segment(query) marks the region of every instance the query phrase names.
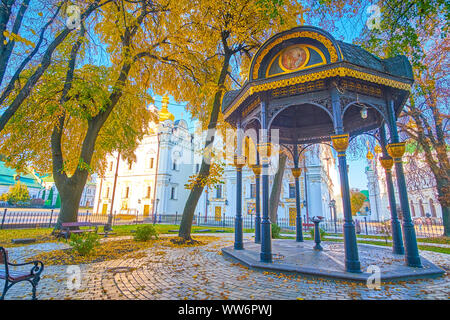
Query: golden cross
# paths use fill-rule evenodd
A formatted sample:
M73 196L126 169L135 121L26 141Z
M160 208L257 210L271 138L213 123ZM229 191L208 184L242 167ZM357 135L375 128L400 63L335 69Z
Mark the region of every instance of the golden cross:
M303 16L303 14L311 10L309 9L304 9L302 5L300 5L300 10L295 14L300 14L300 25L303 26L305 22L305 20Z

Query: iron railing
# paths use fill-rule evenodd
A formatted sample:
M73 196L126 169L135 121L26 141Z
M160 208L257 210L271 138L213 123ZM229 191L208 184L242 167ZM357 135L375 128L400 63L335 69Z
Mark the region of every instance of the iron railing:
M27 228L54 227L58 219L59 209L37 210L1 208L0 211L0 229ZM95 224L104 225L111 221L112 226L147 223L170 224L178 225L181 221L181 215L177 213L173 214L169 214L143 215L138 212L134 214L115 214L111 217L106 214L94 214L88 211L79 211L78 216L78 221L83 222L90 222ZM437 237L442 236L444 231L442 219L421 217L413 219L417 237ZM358 217L354 219L355 221L355 226L357 234L366 235L384 235L383 224L387 223L390 227L390 220L384 220L369 219L366 217ZM208 227L224 227L234 228L235 222L235 216L223 216L219 217L200 215L198 214L193 216L193 225ZM342 233L344 223L343 219L324 219L319 225L328 233ZM286 231L296 231L295 221L287 218L277 218L277 224ZM243 216L243 229L254 229L255 225L255 220L254 216ZM306 223L306 217L303 217L303 231L306 232L313 227L313 223Z

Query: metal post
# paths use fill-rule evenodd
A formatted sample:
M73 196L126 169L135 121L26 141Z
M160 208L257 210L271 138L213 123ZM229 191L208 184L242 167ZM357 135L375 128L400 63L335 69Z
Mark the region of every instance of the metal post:
M368 234L367 221L367 217L364 217L365 226L366 234L367 236Z
M300 191L300 187L299 178L301 174L301 170L298 165L298 147L296 144L294 147L293 157L294 159L294 169L292 169L292 173L294 177L295 183L295 189L296 211L296 241L299 242L303 242L302 221L301 214Z
M260 186L261 182L261 167L260 165L256 165L252 167L252 168L255 175L255 187L256 191L255 204L255 243L261 243L261 206L260 208L261 200L260 194L261 190Z
M1 229L3 229L5 219L7 211L7 208L5 208L3 214L1 226L0 230Z
M393 239L393 253L398 254L404 254L404 250L401 227L397 212L394 188L392 178L392 173L391 169L393 164L393 160L388 154L386 150L386 134L385 129L383 124L380 128L380 140L383 154L383 158L380 159L380 161L385 170L388 197L391 215L392 241Z
M271 222L269 218L269 171L268 173L270 158L270 145L268 139L267 117L266 110L267 106L265 101L262 101L260 105L261 111L261 144L258 145L258 151L261 158L262 168L262 213L263 213L261 225L261 249L260 258L262 262L271 263L272 261L271 234Z
M242 168L243 164L240 163L241 159L237 156L235 156L236 178L236 206L235 229L235 237L234 248L237 250L243 250L243 237L242 204ZM240 143L239 140L238 138L238 143Z
M332 208L334 215L334 226L335 232L337 235L337 219L336 206L335 201L333 204L333 208Z
M49 224L49 229L51 226L52 218L54 210L53 208L51 211L51 212Z
M320 246L321 240L319 224L321 221L321 219L313 216L312 221L314 224L314 237L315 245L313 249L317 251L322 251L323 249L321 245Z
M387 150L394 159L396 174L399 195L403 218L403 235L405 247L405 260L408 266L413 267L422 267L418 249L416 235L413 222L412 224L406 185L406 184L401 157L402 157L404 150L404 146L399 145L399 140L396 122L396 118L394 108L394 101L390 98L387 103L387 107L389 116L389 127L391 134L391 141L394 145L390 145ZM400 150L396 150L393 147L397 144ZM401 151L398 153L394 151Z

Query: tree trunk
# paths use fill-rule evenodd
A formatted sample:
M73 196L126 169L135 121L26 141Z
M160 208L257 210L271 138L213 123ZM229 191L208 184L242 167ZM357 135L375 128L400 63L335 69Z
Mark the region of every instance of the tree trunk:
M277 214L280 197L283 178L287 157L284 153L279 155L279 160L278 169L275 175L271 191L269 202L269 212L270 220L273 224L277 222Z
M76 222L78 219L78 213L79 205L84 187L87 179L87 173L85 178L71 180L65 183L55 180L55 183L59 193L61 200L61 207L56 226L55 225L55 230L60 229L62 223L71 222Z
M182 238L185 242L191 240L191 233L192 223L197 205L205 186L196 185L191 190L184 208L178 236ZM228 70L231 55L225 54L221 72L218 81L218 91L216 92L208 126L211 136L211 140L205 142L205 147L206 151L210 146L211 148L214 141L214 136L216 128L218 116L220 111L221 101L225 81ZM203 156L201 167L199 172L199 176L209 176L210 170L210 164L207 164Z
M450 187L450 186L445 185L448 183L445 179L436 179L437 181L438 200L441 205L442 211L443 231L443 235L449 237L450 235L450 210L448 200L449 202L448 195L448 191Z

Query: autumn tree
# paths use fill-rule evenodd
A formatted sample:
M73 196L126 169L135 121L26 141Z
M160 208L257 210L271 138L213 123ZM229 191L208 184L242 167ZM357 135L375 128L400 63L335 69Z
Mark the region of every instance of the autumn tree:
M181 35L183 26L178 23L180 14L177 6L145 0L135 1L111 2L103 6L102 11L91 22L82 24L79 30L57 50L59 63L49 68L34 91L8 124L2 137L2 153L9 154L8 162L16 166L32 162L44 172L51 170L61 198L61 209L57 226L64 222L76 221L81 195L89 174L103 169L103 159L108 152L120 151L123 157L133 160L135 148L145 133L150 120L155 118L145 107L153 100L148 93L148 89L159 89L170 82L166 78L160 77L161 73L172 79L170 84L176 86L185 80L185 73L190 72L180 61L174 59L179 53L170 43L169 34ZM109 63L95 63L96 52L106 50ZM89 39L97 39L102 45L96 46L95 41ZM52 154L52 162L48 161L48 154ZM35 132L30 138L29 132Z
M412 1L396 1L386 0L381 2L381 11L380 28L367 29L362 37L362 42L368 49L382 57L387 58L397 55L406 55L412 63L415 81L414 88L398 123L404 138L417 144L416 154L424 159L434 177L438 196L438 200L441 205L445 235L450 236L450 164L448 154L448 131L449 107L448 98L449 94L448 35L449 27L448 20L450 9L447 2L442 0Z
M8 122L32 91L35 86L51 64L54 52L67 38L79 24L85 21L93 13L105 4L113 0L86 0L76 6L70 6L71 1L45 1L15 0L3 0L0 5L0 133Z
M14 186L11 186L7 194L2 195L2 198L10 204L14 205L20 203L29 202L30 198L27 186L23 184L20 183L20 181L17 181Z
M296 17L292 12L298 11L299 5L296 1L285 1L284 6L279 6L279 1L261 1L241 0L211 1L197 0L190 3L191 9L185 18L190 22L192 34L196 36L192 38L191 51L201 55L201 63L196 64L195 69L201 74L200 95L206 98L203 104L189 103L192 107L190 111L194 117L203 121L204 128L208 130L208 137L203 148L209 151L213 146L217 126L220 121L220 109L222 97L225 91L235 87L240 87L245 80L246 71L249 65L251 57L259 46L271 35L283 30L291 28L296 24ZM196 184L191 190L184 209L178 237L190 240L192 221L198 201L204 188L201 184ZM203 157L199 173L200 178L209 176L211 166L210 157ZM273 19L274 13L275 8L277 18ZM190 99L182 99L190 103ZM279 23L282 19L284 24Z
M366 197L362 192L354 190L351 190L350 195L351 209L352 215L356 215L356 214L361 208L363 204L366 200Z
M417 143L416 155L423 158L434 178L439 200L442 210L444 229L444 235L450 236L450 177L448 153L448 120L449 116L448 93L448 39L450 8L446 0L407 0L403 1L389 0L371 0L367 1L357 0L337 0L315 1L311 0L307 2L321 25L330 31L339 26L339 22L351 19L353 23L362 23L363 31L354 42L382 58L388 58L400 55L407 56L413 67L415 83L398 124L404 139ZM367 17L366 22L357 17Z

